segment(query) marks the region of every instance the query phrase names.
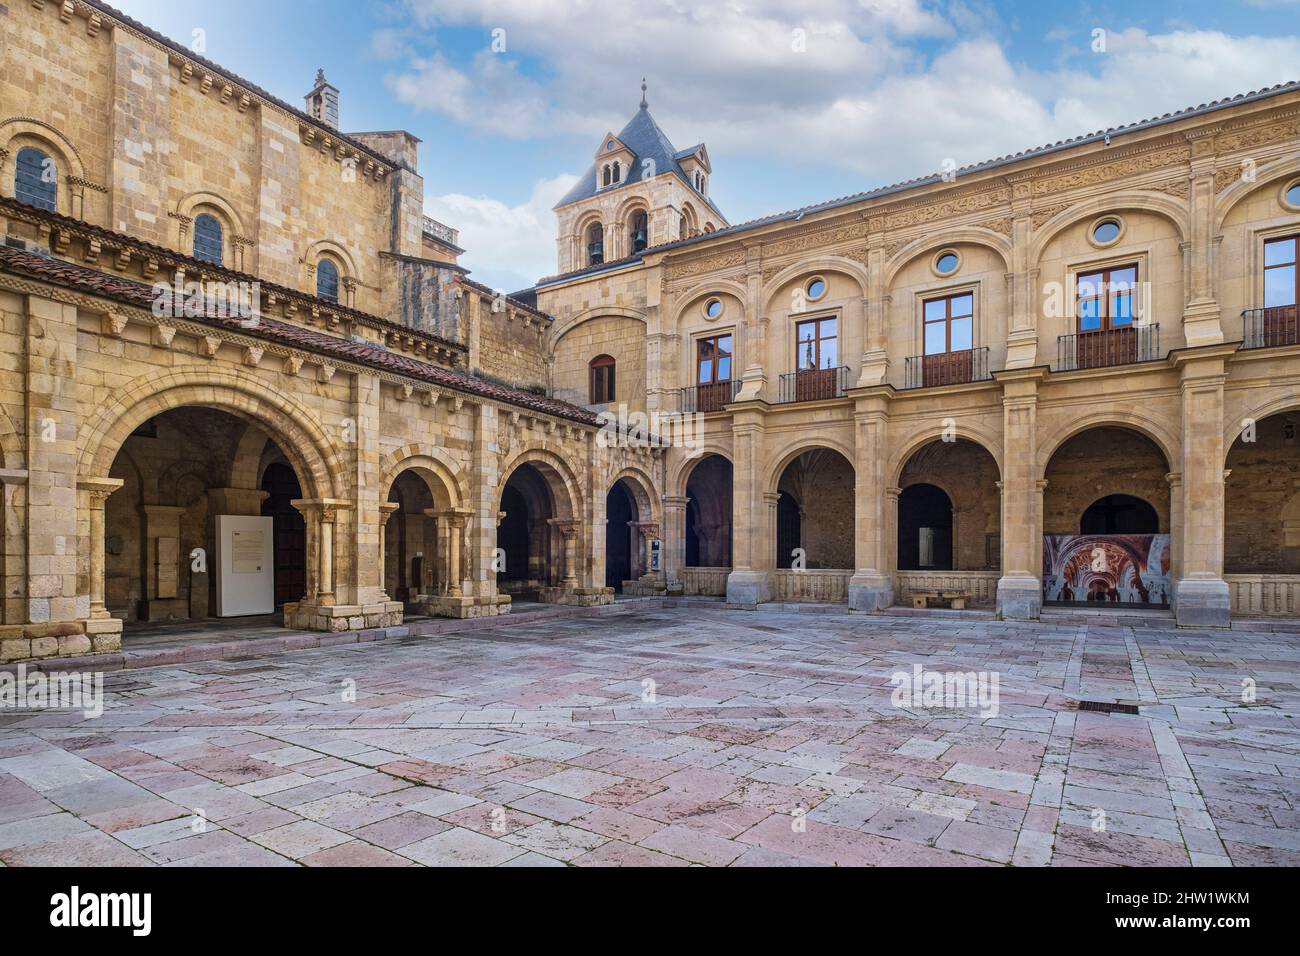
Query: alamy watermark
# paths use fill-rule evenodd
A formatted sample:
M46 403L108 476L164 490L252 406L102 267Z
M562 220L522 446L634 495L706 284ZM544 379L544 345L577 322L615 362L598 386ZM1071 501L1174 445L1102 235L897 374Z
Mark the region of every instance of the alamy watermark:
M895 689L891 695L891 703L898 708L926 709L931 708L953 709L976 708L982 718L994 718L999 714L999 674L995 672L949 672L926 670L919 664L914 664L911 672L899 671L890 676Z
M704 417L699 412L653 412L629 411L627 405L620 403L616 411L605 410L597 415L600 425L596 438L598 446L604 448L661 448L678 447L687 449L691 458L703 453L704 441Z
M153 285L152 315L157 318L235 318L245 327L252 328L258 326L261 307L260 282L229 281L225 282L210 281L206 282L188 281L181 284L158 282Z
M103 714L103 672L60 672L28 671L25 665L19 664L14 672L0 671L0 710L36 711L53 710L81 710L85 718L97 718Z

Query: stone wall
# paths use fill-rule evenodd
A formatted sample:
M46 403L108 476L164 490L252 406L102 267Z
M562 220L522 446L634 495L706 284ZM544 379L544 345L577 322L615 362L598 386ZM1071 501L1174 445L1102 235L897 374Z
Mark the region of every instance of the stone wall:
M1235 573L1294 574L1300 571L1300 441L1297 437L1300 415L1275 415L1254 424L1252 432L1237 439L1228 454L1225 513L1225 571Z
M1046 472L1047 487L1044 491L1044 534L1080 534L1080 518L1088 507L1101 498L1119 494L1139 497L1151 505L1158 516L1160 532L1168 532L1170 527L1170 486L1165 477L1171 470L1162 453L1149 439L1133 431L1109 427L1091 430L1067 441L1054 453Z

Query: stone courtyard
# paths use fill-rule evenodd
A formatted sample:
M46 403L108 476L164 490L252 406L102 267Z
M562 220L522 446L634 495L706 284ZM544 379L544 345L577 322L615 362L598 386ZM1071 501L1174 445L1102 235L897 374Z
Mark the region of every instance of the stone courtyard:
M1235 631L1189 632L1160 617L1061 616L1038 623L1003 623L981 613L863 616L781 608L744 614L707 601L682 607L626 606L585 617L546 617L457 633L106 673L104 714L0 712L0 861L5 865L1018 865L1297 865L1300 861L1300 735L1297 720L1300 633L1289 623L1239 622ZM895 707L891 676L919 664L928 671L988 672L998 677L998 715L983 718L976 708ZM1139 714L1080 711L1079 700L1136 704ZM1255 681L1255 700L1243 704L1244 679Z

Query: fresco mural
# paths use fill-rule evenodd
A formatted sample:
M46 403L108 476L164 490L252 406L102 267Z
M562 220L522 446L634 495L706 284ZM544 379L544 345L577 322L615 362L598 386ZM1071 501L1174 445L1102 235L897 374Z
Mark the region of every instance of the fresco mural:
M1170 536L1166 534L1110 534L1106 535L1045 535L1043 554L1043 600L1051 604L1103 603L1115 606L1166 608L1170 604Z

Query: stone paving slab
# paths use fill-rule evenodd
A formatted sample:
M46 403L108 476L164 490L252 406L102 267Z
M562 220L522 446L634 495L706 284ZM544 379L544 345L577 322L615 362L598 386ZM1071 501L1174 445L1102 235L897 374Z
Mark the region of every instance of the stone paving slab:
M162 665L105 673L105 713L90 720L78 712L0 713L0 865L333 866L1198 865L1300 865L1300 629L1277 621L1225 632L1180 631L1162 619L1067 619L1013 624L982 615L852 615L766 607L758 612L730 611L711 601L675 608L660 600L614 605L597 615L539 613L485 621L454 635L442 621L421 637L374 634L365 640L277 649L259 661L200 644L147 651L175 656ZM943 681L970 673L998 681L995 708L942 695ZM938 680L939 698L894 701L895 686L918 666ZM1079 699L1138 704L1137 716L1078 711ZM1256 698L1242 700L1244 680L1254 680Z

